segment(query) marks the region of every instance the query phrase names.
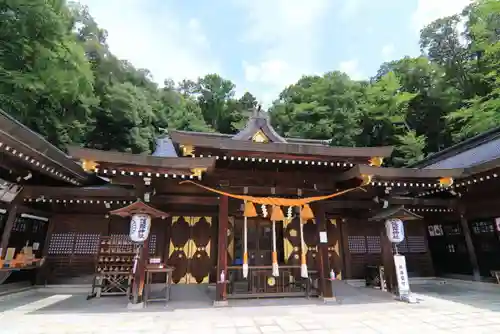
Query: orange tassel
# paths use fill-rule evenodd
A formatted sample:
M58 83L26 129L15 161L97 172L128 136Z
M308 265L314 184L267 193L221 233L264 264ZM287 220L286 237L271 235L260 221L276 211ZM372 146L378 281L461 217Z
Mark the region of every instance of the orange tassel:
M272 221L283 221L285 218L280 206L273 206L272 209L272 211L270 219Z
M245 202L244 211L244 216L247 217L256 217L258 216L254 205L252 202L247 201Z
M307 204L305 204L302 209L301 212L301 217L304 222L305 222L310 219L314 219L314 215L309 205Z

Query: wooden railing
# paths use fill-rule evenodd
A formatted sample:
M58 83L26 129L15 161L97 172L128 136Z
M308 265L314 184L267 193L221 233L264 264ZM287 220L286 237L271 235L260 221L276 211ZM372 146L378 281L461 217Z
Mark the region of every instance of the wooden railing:
M284 265L279 267L279 277L272 276L272 266L250 266L247 279L243 278L242 270L242 266L234 266L228 267L228 275L227 294L228 298L251 298L274 297L305 297L318 296L318 275L316 270L308 270L309 279L300 277L300 266L288 266Z

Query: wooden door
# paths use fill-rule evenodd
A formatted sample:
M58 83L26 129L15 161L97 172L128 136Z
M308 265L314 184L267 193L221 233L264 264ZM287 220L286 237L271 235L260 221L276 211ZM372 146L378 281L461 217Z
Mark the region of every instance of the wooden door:
M249 264L251 266L270 266L272 263L272 224L269 220L261 218L248 219L248 242ZM280 241L279 236L280 234L279 227L282 226L277 224L276 228L277 230L277 241ZM278 251L282 246L282 242L277 242Z
M212 217L190 217L180 216L178 217L172 217L168 264L174 267L173 278L174 283L188 284L207 283L211 266L210 252L211 244L211 231Z

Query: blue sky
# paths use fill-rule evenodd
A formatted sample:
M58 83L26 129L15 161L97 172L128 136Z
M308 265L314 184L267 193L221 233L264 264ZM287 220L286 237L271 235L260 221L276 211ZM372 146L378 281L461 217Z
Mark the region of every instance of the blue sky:
M356 80L373 76L382 62L407 55L415 56L419 55L418 32L426 24L439 17L453 14L461 10L471 0L80 0L87 6L99 25L108 30L108 42L112 52L121 58L130 60L135 66L151 70L155 81L161 83L166 77L179 81L186 78L194 79L205 74L217 72L237 85L237 95L249 90L264 104L270 103L286 86L295 82L304 74L319 74L334 70L344 71Z

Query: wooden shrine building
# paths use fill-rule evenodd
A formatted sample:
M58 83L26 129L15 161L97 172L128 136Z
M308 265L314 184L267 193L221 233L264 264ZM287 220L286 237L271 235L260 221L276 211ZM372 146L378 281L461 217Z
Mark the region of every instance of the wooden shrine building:
M500 272L500 128L496 128L437 153L418 163L414 167L429 170L447 168L463 168L464 174L449 188L424 192L418 196L425 199L452 198L456 201L456 210L449 214L442 214L433 212L426 215L426 222L428 226L429 244L437 275L459 277L473 276L475 280L491 278L492 272Z
M48 236L41 250L48 262L38 275L39 281L49 283L90 283L95 270L100 236L127 238L130 220L108 214L113 210L129 205L138 199L170 215L165 219L153 219L149 239L149 256L174 267L173 278L175 284L217 284L216 299L304 295L304 285L300 284L301 253L304 253L309 276L307 287L312 295L331 296L331 289L327 281L332 271L341 279L364 279L368 266L391 266L392 249L385 234L384 219L401 216L405 222L405 241L397 247L406 257L410 276L427 277L436 274L430 249L428 224L444 217L460 217L461 200L449 195L451 187L468 181L472 171L465 168L398 168L382 167L383 159L391 156L392 147L333 147L326 141L282 137L271 126L266 113L255 111L244 129L235 135L174 131L159 139L152 155L112 152L76 147L68 147L69 157L53 148L38 136L11 120L30 135L16 137L17 143L9 142L10 151L6 151L5 142L0 148L6 164L16 165L21 162L33 175L31 182L13 178L8 179L23 185L22 191L11 204L4 205L7 217L19 215L15 208L34 210L49 219L44 226ZM344 192L335 197L311 203L314 218L302 222L296 211L283 208L286 218L273 225L262 206L256 204L257 217L248 218L246 231L249 273L246 279L241 275L244 258L244 201L235 199L232 195L297 199ZM3 248L10 246L14 239L9 217L2 239ZM272 278L273 230L276 237L276 248L279 276ZM478 178L487 176L477 172Z

